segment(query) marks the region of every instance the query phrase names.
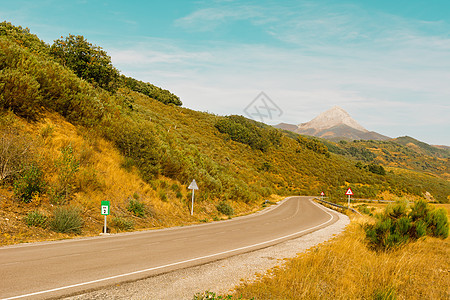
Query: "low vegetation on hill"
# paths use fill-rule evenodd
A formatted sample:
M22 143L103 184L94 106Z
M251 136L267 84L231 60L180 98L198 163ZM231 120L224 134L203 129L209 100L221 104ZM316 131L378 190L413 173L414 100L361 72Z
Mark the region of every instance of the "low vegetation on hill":
M28 30L3 22L0 26L0 182L1 243L11 243L47 237L58 238L67 233L95 234L101 230L102 221L99 211L100 200L111 200L111 230L116 231L178 225L224 218L258 209L265 198L287 195L317 195L323 190L330 199L339 200L350 186L359 198L372 198L382 195L423 197L426 192L440 202L448 201L450 186L448 181L429 174L388 168L384 175L355 165L355 161L335 153L322 142L296 135L294 139L263 124L237 116L222 117L181 107L180 99L168 91L122 75L115 69L105 51L91 44L81 36L71 36L57 40L53 45L46 45ZM70 231L58 230L55 221L59 216L70 216L78 229ZM187 187L195 177L200 189L195 194L194 218L189 213L190 193ZM73 212L67 213L58 207L66 207Z
M386 167L399 168L434 175L447 180L450 179L450 151L446 149L440 149L409 137L402 137L395 139L386 141L360 140L350 142L346 141L342 141L335 143L323 140L329 151L368 164L378 164Z

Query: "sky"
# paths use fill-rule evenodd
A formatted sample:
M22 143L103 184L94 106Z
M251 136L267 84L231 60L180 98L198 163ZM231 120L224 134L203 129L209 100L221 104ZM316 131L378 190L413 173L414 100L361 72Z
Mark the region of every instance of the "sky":
M48 44L68 34L82 35L90 42L106 50L116 68L123 74L168 89L180 97L184 107L221 115L239 114L273 125L281 122L295 124L306 122L336 105L344 109L365 128L392 137L408 135L430 144L450 145L450 0L352 0L280 1L270 0L248 1L218 0L202 1L134 1L46 0L40 1L0 0L0 19L25 27Z

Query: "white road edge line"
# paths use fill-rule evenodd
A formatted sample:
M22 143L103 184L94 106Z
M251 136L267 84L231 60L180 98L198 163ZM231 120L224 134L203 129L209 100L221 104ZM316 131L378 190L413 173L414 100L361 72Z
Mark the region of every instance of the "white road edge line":
M87 285L119 278L138 274L156 270L178 265L198 260L200 260L234 252L251 248L274 242L291 237L322 226L327 224L333 220L333 216L326 210L316 203L310 199L311 202L329 215L330 219L323 223L318 225L298 232L274 239L264 242L259 243L222 252L186 260L169 264L137 271L127 273L113 276L90 281L61 287L22 295L5 298L2 300L9 300L23 298L42 294L49 293L71 288Z

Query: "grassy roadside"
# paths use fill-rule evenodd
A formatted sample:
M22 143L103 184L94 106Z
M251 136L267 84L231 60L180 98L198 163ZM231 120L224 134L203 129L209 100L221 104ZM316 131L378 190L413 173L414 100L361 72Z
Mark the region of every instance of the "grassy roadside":
M427 237L406 245L395 251L387 252L375 252L368 249L365 240L365 234L362 224L372 221L368 216L352 217L352 221L343 234L325 243L312 248L293 259L287 260L284 266L274 268L254 282L244 282L237 287L232 299L450 299L450 237L444 240L436 238Z

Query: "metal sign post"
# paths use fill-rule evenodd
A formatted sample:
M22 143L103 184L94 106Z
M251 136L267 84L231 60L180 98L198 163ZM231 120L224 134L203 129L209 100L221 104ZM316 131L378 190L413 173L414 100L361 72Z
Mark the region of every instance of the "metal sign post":
M107 215L111 214L110 213L110 201L101 201L101 214L104 215L104 229L103 233L106 234L107 232Z
M194 179L189 186L189 187L187 188L192 190L192 198L191 211L191 215L193 215L194 198L194 194L195 190L199 189L198 188L197 184L195 180L196 179Z
M353 195L353 193L350 187L345 194L348 195L348 208L350 208L350 205L351 195Z

